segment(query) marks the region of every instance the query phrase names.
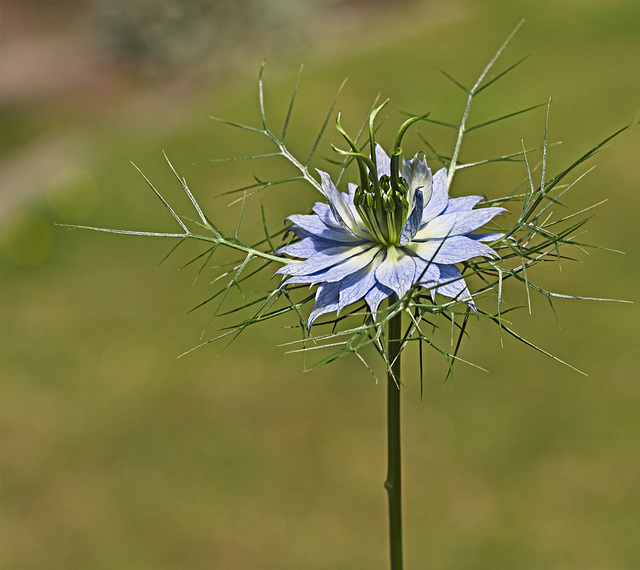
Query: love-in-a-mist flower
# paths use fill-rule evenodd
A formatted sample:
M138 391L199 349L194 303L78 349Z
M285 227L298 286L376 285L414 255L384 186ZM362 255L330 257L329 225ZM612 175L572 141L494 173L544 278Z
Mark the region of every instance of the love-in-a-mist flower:
M328 203L316 202L313 208L314 215L290 215L291 230L301 240L281 248L278 252L302 260L291 262L277 271L287 277L286 284L307 283L318 286L314 306L309 317L308 326L320 315L334 311L338 313L346 306L364 299L374 318L381 302L394 293L401 299L414 284L430 289L432 298L438 293L447 297L465 301L475 308L467 286L456 264L479 256L496 257L496 252L483 242L494 241L503 235L496 233L472 234L505 209L498 207L472 209L483 199L479 195L449 199L447 187L447 172L444 168L433 174L420 153L410 160L403 158L400 165L399 145L390 158L380 146L372 143L373 151L369 157L353 152L360 165L361 185L348 184L348 193L340 192L326 172L319 171L322 191Z

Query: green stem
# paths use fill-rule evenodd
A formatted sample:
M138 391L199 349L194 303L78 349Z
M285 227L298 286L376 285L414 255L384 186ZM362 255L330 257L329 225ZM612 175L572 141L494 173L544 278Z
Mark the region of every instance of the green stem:
M402 517L401 474L401 442L400 415L401 331L401 313L397 313L390 321L388 327L388 356L390 364L390 368L387 373L387 419L388 441L388 465L387 478L384 485L388 494L390 552L391 570L403 570ZM397 299L391 298L390 304L394 303Z

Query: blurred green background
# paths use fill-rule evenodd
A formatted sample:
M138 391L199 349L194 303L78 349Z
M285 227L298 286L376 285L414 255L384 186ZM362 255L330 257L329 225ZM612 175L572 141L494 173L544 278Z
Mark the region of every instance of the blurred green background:
M208 119L212 115L257 124L256 79L264 57L268 109L277 122L283 117L300 63L305 65L292 136L293 149L307 150L343 77L350 77L339 104L348 130L359 124L378 91L391 99L389 124L397 124L400 111L431 111L434 117L456 121L465 101L439 68L470 84L517 22L527 19L504 58L502 68L531 51L534 55L479 103L477 119L547 101L551 95L550 139L564 143L551 151L550 170L555 173L619 127L638 120L640 109L640 4L636 0L340 2L251 1L243 2L4 2L2 8L2 93L0 97L0 372L2 383L2 563L8 569L384 569L387 565L385 474L385 390L353 359L306 374L300 357L277 345L298 337L283 322L252 330L217 358L221 346L211 345L179 360L176 356L198 343L209 312L184 313L211 292L212 269L193 286L194 270L178 270L197 249L180 253L158 268L169 243L67 230L56 223L174 231L170 220L128 161L136 163L166 195L184 204L160 151L166 151L213 218L232 227L239 211L215 196L270 170L266 165L221 166L197 161L247 152L243 136ZM518 331L590 374L586 378L506 338L502 348L496 328L473 322L462 356L490 370L489 374L459 365L454 382L443 383L445 369L438 354L428 354L424 400L421 404L415 355L408 355L404 415L406 568L411 569L631 569L640 568L640 397L637 305L558 303L561 330L543 299L534 299L533 317L523 311L515 318ZM545 267L534 278L553 291L637 300L640 137L635 128L596 157L597 166L567 201L573 209L607 199L587 228L586 240L627 252L581 254L579 263ZM542 110L469 139L468 156L489 155L541 143L544 116ZM501 196L521 180L520 167L461 173L453 193ZM309 188L291 186L262 195L272 229L289 213L306 211L317 197ZM246 235L256 234L257 197L247 211ZM419 130L446 146L447 133L424 125ZM508 301L522 303L520 291L506 290ZM327 144L317 158L332 157Z

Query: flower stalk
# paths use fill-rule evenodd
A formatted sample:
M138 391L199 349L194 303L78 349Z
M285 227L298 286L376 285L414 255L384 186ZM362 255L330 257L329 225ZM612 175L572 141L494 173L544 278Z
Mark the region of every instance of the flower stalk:
M401 351L402 347L401 330L401 312L397 312L390 320L388 326L388 348L389 368L387 374L387 430L388 464L387 477L384 485L388 495L389 529L389 538L391 570L402 570L403 566L402 502L401 444L401 410L400 406L401 386ZM391 306L396 300L394 295L389 302Z

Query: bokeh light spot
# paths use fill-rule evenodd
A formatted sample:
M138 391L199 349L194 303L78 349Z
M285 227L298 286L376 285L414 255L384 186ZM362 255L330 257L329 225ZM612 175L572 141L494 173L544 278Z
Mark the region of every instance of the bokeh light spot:
M53 240L52 232L47 221L35 215L23 212L15 214L6 220L0 228L0 250L12 263L25 266L36 265L44 260L52 248Z
M49 181L46 194L48 203L55 213L67 220L77 220L87 217L95 208L99 201L99 190L95 179L85 170L75 167L68 167L56 172Z

